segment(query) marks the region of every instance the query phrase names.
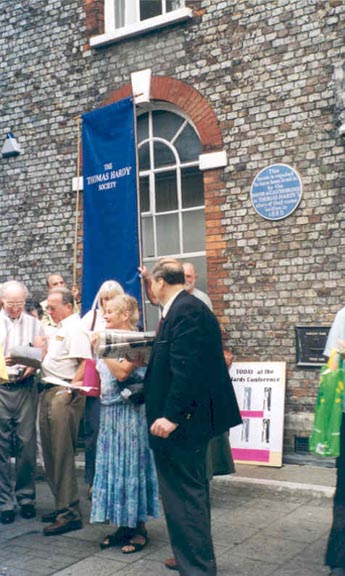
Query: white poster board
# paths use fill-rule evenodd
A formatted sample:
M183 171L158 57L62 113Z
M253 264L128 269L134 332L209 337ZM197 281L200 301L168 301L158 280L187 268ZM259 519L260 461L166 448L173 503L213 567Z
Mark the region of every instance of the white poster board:
M234 460L242 463L271 466L282 466L284 416L286 362L233 362L230 371L243 421L243 424L231 429L230 436L231 447Z

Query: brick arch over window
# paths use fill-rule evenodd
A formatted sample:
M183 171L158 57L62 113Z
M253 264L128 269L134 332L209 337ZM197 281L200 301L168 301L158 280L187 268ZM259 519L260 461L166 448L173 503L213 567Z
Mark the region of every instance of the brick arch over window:
M170 77L157 76L152 78L151 85L151 99L156 100L165 101L171 103L185 112L196 126L204 151L216 150L222 148L222 138L217 119L208 101L194 88L183 82ZM131 85L127 85L112 93L105 103L108 104L130 96L132 93Z
M228 260L226 251L225 230L221 222L223 217L221 206L225 200L224 196L223 169L216 169L204 171L205 214L206 232L206 249L208 292L213 304L214 310L221 324L225 325L229 321L225 315L225 304L223 296L228 290L223 280L228 275L223 266ZM153 100L169 102L187 114L197 129L204 152L209 152L222 149L222 136L217 119L208 101L196 90L183 82L170 77L158 76L152 78L151 85L151 99ZM112 103L132 95L132 89L130 83L113 92L105 101L104 105Z

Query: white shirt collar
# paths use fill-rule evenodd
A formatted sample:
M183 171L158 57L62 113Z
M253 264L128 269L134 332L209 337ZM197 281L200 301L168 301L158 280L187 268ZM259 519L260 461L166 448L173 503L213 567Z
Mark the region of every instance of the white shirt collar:
M68 324L71 322L74 322L75 320L80 318L79 314L75 313L72 313L72 314L68 316L58 323L58 326L59 328Z
M5 318L8 322L18 322L22 319L23 313L22 311L19 316L16 318L11 318L5 310L3 307L1 310L1 313Z
M163 319L164 318L166 317L171 306L176 298L184 289L183 287L182 289L175 293L168 301L163 308L162 315Z

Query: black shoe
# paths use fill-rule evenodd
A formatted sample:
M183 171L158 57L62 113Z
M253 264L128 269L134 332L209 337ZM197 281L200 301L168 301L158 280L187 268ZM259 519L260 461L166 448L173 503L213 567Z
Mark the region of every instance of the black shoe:
M42 515L41 518L41 522L46 523L54 523L57 517L58 513L57 511L52 511L54 512L47 513Z
M1 514L0 518L2 523L5 524L9 524L14 522L15 516L15 511L13 510L7 510L9 511L5 511L1 512Z
M68 520L62 517L56 519L55 523L51 524L51 525L44 528L43 533L46 536L60 535L74 530L78 530L82 528L82 520Z
M22 518L29 519L34 518L36 515L36 510L34 505L32 504L26 504L21 506L20 511Z

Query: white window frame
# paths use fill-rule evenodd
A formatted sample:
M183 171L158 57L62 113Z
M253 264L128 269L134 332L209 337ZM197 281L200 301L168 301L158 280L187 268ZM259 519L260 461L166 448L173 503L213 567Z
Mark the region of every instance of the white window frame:
M141 219L149 218L153 218L154 257L144 257L144 263L147 264L154 262L165 256L174 257L186 260L191 257L206 256L206 249L192 253L184 251L183 240L183 225L182 221L184 212L205 211L205 203L188 208L183 208L182 203L181 172L183 168L194 167L199 167L199 159L192 161L179 163L180 161L173 146L180 134L188 124L192 126L197 133L196 129L192 122L183 115L168 105L157 105L149 111L149 137L138 144L138 149L149 142L151 149L153 146L154 142L161 142L168 146L175 155L176 164L156 168L152 166L148 169L144 170L140 170L139 177L148 177L150 182L150 201L151 211L147 212L141 212ZM173 214L177 214L179 222L179 252L175 254L158 254L156 227L156 219L163 214L160 212L156 212L155 199L154 174L168 172L170 172L175 169L177 173L177 184L178 208L170 211L164 211L163 215ZM168 141L162 138L153 135L152 118L152 112L155 110L164 110L169 111L183 118L183 122L171 141ZM151 151L151 160L153 157L152 150Z
M193 14L191 8L183 7L177 9L143 21L138 21L139 9L139 0L124 0L126 3L126 10L125 19L127 24L120 28L116 28L115 15L115 9L114 0L104 0L104 10L105 32L106 33L90 38L90 47L98 47L113 43L129 37L139 35L149 31L192 18ZM133 21L135 17L137 21Z
M200 204L187 208L182 207L182 192L181 173L184 168L195 167L200 168L200 156L192 161L180 161L174 144L187 124L191 126L199 137L197 128L182 110L177 110L175 106L170 105L169 103L157 101L151 104L150 110L143 111L143 113L148 113L148 137L138 142L138 150L143 146L148 143L151 148L150 160L153 160L153 149L154 142L160 142L168 146L173 153L175 158L175 164L158 167L151 166L139 171L139 180L144 177L149 179L150 210L146 212L141 210L141 219L143 227L143 221L147 218L152 219L152 226L153 246L154 254L151 256L143 255L143 264L150 270L155 263L161 258L166 256L186 261L192 261L196 258L202 258L206 260L206 247L192 252L184 250L183 233L183 215L188 212L201 211L205 214L205 206L204 202ZM167 172L171 172L172 170L176 171L177 180L176 183L177 187L178 205L176 209L159 212L156 211L156 193L154 181L155 174ZM158 254L157 229L157 218L164 215L177 214L178 220L178 245L179 251L175 253L171 252L164 254ZM171 140L166 140L161 137L153 135L153 131L152 112L160 110L170 112L179 116L184 120ZM149 316L155 316L155 311L146 296L145 299L146 312L149 323ZM156 312L157 317L154 323L158 321L159 313L158 308ZM148 328L153 329L153 324ZM151 307L151 315L149 311Z

